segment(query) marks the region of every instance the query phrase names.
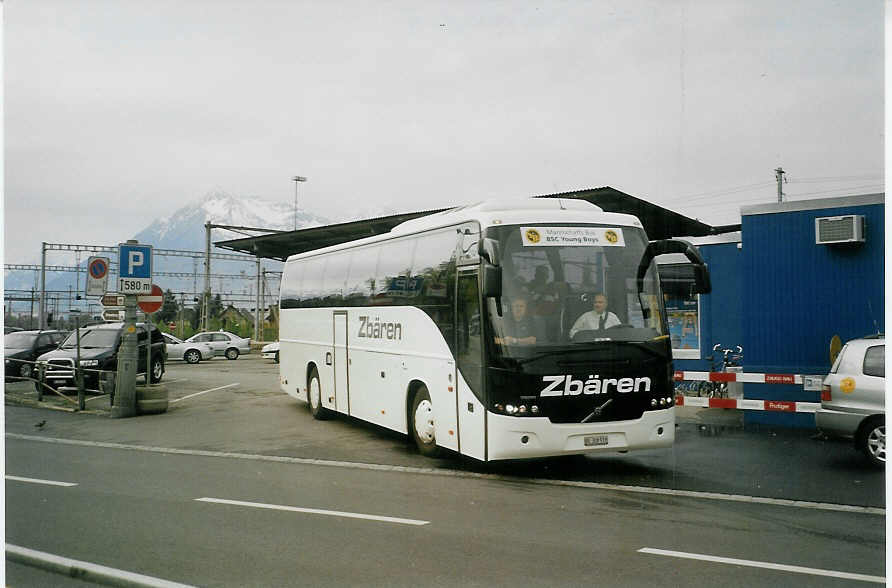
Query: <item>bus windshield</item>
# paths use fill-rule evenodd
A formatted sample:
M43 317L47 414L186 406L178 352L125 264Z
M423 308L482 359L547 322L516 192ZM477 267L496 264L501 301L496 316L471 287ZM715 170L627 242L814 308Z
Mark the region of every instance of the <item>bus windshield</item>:
M667 331L664 309L654 262L650 264L639 287L638 270L648 243L644 230L634 227L598 224L543 224L536 225L491 227L486 234L500 243L502 274L502 298L486 300L495 356L508 357L533 357L540 353L564 349L571 351L608 341L649 342L663 339Z

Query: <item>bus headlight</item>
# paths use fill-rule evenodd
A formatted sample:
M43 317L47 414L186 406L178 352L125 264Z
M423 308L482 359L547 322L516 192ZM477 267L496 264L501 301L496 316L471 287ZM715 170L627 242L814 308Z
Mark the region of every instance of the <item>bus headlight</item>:
M520 405L507 404L505 405L498 403L493 405L495 412L515 416L525 416L538 415L541 409L536 405L529 405L524 404Z

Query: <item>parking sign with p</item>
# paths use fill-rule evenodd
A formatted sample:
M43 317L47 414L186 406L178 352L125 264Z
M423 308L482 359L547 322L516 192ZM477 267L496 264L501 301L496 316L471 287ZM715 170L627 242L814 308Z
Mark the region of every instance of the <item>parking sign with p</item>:
M148 245L129 243L120 243L119 248L119 284L118 291L124 295L145 294L152 293L152 246Z

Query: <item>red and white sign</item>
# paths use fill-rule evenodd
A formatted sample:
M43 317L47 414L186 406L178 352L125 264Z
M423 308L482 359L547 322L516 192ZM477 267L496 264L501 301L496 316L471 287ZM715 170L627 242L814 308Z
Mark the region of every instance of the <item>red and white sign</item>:
M693 407L772 411L781 412L813 413L821 407L821 403L809 402L770 400L723 398L716 398L681 396L676 396L676 405Z
M674 371L674 381L699 381L722 382L760 383L773 384L803 384L803 376L799 374L777 374L734 372L708 372L686 371Z
M149 314L153 313L159 310L163 303L163 292L159 286L152 284L151 294L141 295L137 296L137 303L139 307L144 313Z

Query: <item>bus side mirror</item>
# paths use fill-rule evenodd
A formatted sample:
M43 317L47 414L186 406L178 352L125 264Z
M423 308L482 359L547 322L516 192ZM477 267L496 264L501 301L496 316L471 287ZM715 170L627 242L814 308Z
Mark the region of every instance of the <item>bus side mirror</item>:
M694 273L695 281L694 288L698 294L707 294L711 292L711 281L708 269L705 263L701 265L699 264L694 264Z
M478 252L480 257L493 266L500 266L500 247L499 242L491 238L484 238L479 241L479 248Z
M482 265L482 292L484 297L500 298L502 294L502 268L484 261Z
M701 294L707 294L711 292L711 282L708 268L699 251L694 245L684 240L671 239L650 242L647 247L639 265L637 279L639 292L643 290L643 279L651 263L656 256L669 253L683 253L692 264L694 271L694 293Z

